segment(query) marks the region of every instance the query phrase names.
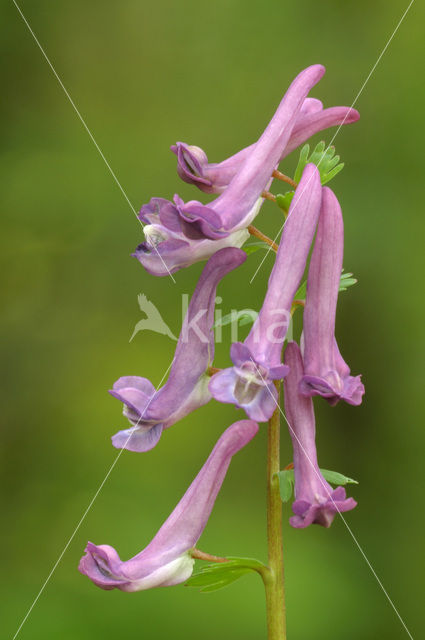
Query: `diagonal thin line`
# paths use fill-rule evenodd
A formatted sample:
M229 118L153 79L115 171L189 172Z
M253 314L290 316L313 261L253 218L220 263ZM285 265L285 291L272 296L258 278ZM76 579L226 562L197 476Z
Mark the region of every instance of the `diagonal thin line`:
M410 2L397 24L394 30L378 57L354 99L342 122L340 123L329 144L323 153L317 165L319 167L324 157L344 124L350 113L371 77L398 30L410 9L413 4L414 0L410 0ZM251 284L265 261L271 250L271 246L270 245L250 281ZM296 208L297 204L296 202L295 205L276 235L273 242L275 242L280 234L283 230L289 218ZM307 182L303 190L300 195L302 195L310 182L312 178L312 176Z
M40 589L19 626L12 639L15 640L46 587L59 564L79 529L92 507L117 463L143 417L146 411L157 394L173 362L171 362L161 379L155 392L149 400L139 419L132 429L130 434L111 465L102 481L75 528L73 532L52 568Z
M71 97L44 50L20 8L15 0L12 0L20 15L40 50L50 68L60 85L89 136L112 176L117 185L132 211L137 216L137 212L128 197L117 177L95 139L78 109ZM137 218L141 225L143 226L143 223Z
M413 636L411 634L404 621L392 600L373 567L349 525L334 500L320 473L317 470L311 459L288 420L280 405L276 400L260 371L252 357L250 358L267 390L279 411L285 420L292 435L295 438L303 453L306 457L313 470L326 492L328 496L343 522L349 533L380 587L404 628L410 639L413 640Z
M117 463L134 432L132 431L124 445L120 450L69 539L17 630L12 640L15 640L38 600L43 592L64 555ZM49 59L15 0L12 0L27 27L72 106L116 183L142 227L143 223L137 216L136 211L84 120ZM412 636L390 597L376 573L354 534L340 511L301 443L288 421L284 413L272 394L273 400L286 421L291 432L297 440L312 467L319 478L351 536L385 595L409 636L413 640ZM354 106L403 21L415 0L411 0L408 6L367 77L351 105L350 110ZM348 116L349 110L346 116L338 128L318 164L320 163L327 150L336 137ZM157 392L151 398L135 426L137 427L145 412L155 396ZM262 265L269 252L269 248L250 282L252 282ZM289 217L288 216L275 238L275 241L283 229ZM170 363L158 386L161 385L171 365ZM259 376L264 380L255 363ZM174 282L172 273L168 272Z
M130 200L121 184L106 158L85 121L51 62L28 22L22 11L15 0L12 1L37 45L50 68L61 87L83 126L112 176L114 180L140 225L144 227L143 223L139 218L136 210ZM175 284L175 279L169 270L158 250L156 246L155 247L157 254L172 280Z

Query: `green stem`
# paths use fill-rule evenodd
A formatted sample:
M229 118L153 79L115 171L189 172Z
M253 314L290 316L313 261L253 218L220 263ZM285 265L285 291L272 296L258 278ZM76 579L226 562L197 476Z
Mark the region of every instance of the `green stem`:
M268 549L268 561L269 571L265 581L267 617L268 640L286 640L286 619L282 535L282 505L279 488L278 472L280 471L280 411L279 404L269 422L268 427L267 485L267 527ZM280 382L276 382L277 394L280 401Z

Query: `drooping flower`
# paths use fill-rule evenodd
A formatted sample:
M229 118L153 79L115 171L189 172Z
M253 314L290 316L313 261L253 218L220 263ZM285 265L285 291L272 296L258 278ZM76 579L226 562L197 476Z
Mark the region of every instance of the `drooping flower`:
M150 450L157 444L163 431L197 408L205 404L211 399L206 372L214 357L214 334L213 329L216 288L222 278L245 261L246 255L242 250L234 248L225 248L213 255L207 263L198 282L190 302L177 345L169 376L167 382L157 391L148 379L136 376L121 377L114 385L110 393L124 404L124 414L132 424L130 428L119 432L113 436L112 442L115 447L141 452Z
M114 548L108 545L96 545L89 542L79 565L80 572L86 575L98 586L106 590L116 588L128 592L144 590L151 588L176 585L187 580L192 573L194 561L190 553L199 539L205 527L224 479L232 457L254 437L258 430L258 425L250 420L243 420L233 424L222 434L204 465L177 506L152 540L142 551L130 560L122 561Z
M331 405L335 405L341 399L352 405L360 405L364 391L360 376L351 377L349 367L344 361L339 351L335 338L335 317L343 257L344 232L341 208L335 195L328 187L324 187L317 233L308 274L306 300L304 312L303 343L304 374L300 387L302 393L309 396L320 395L328 400Z
M176 195L173 203L159 198L154 199L142 208L139 217L147 225L145 229L146 241L137 247L134 255L152 275L165 275L207 257L225 244L241 246L247 237L247 228L258 213L264 199L261 194L269 185L274 171L287 144L307 94L323 75L325 69L320 65L313 65L300 73L292 83L282 100L275 114L261 137L246 155L226 190L207 206L197 201L184 202Z
M285 411L293 446L293 456L295 483L295 500L292 506L292 510L295 515L290 518L290 524L296 528L304 528L314 523L327 527L331 525L336 513L348 511L354 508L357 503L353 498L347 498L344 487L332 488L322 475L318 465L315 438L315 422L313 400L309 397L302 396L299 391L299 383L303 375L303 363L300 350L296 342L290 342L286 348L284 360L290 371L284 380L284 395Z
M233 343L230 354L234 366L216 373L211 379L209 388L214 398L221 402L234 404L238 407L244 409L249 417L260 422L267 421L275 410L277 394L273 381L285 377L288 368L281 364L281 351L288 328L292 303L304 271L310 247L312 243L320 209L322 189L318 169L312 164L308 164L304 170L301 180L295 192L284 227L274 266L269 279L268 287L262 307L256 320L244 343Z
M177 156L177 171L182 180L196 186L205 193L221 193L227 188L231 181L254 148L255 143L243 149L220 163L209 163L206 153L199 147L178 142L170 148ZM305 143L309 138L319 132L334 126L354 123L359 119L360 115L356 110L349 107L334 107L323 109L321 101L311 98L306 98L296 120L288 141L280 157L280 162L298 147Z
M214 240L188 230L182 231L182 224L178 214L178 208L182 202L176 194L174 198L176 205L162 198L152 198L150 202L142 207L139 217L145 224L144 230L145 242L139 245L132 255L139 260L148 273L157 276L166 276L200 261L206 260L216 252L223 248L230 247L240 248L247 240L250 234L246 228L236 230L220 238Z

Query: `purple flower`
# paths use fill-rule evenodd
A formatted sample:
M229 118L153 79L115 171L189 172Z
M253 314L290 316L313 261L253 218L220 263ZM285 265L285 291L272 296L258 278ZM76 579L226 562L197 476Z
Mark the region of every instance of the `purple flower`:
M346 498L346 493L343 487L332 488L323 477L318 465L315 438L315 421L313 403L312 399L302 396L299 392L299 383L303 375L303 363L300 350L296 342L290 342L287 347L285 353L285 363L289 368L289 372L284 381L284 389L285 411L293 446L293 454L295 485L295 501L291 507L295 515L290 518L290 524L296 528L304 528L313 523L319 524L326 527L330 526L336 513L343 512L353 509L357 503L353 498Z
M197 408L207 403L211 397L207 387L209 379L206 372L214 357L214 333L212 329L217 285L224 276L244 262L247 255L242 251L233 247L221 250L212 256L205 266L190 302L177 345L168 380L163 387L156 391L149 379L133 376L121 377L114 385L110 393L124 404L124 414L132 424L130 428L119 432L113 436L112 442L115 447L141 452L150 450L157 444L163 431Z
M144 230L145 242L139 245L133 254L151 275L160 276L166 276L190 265L207 259L220 249L227 247L241 247L249 237L249 233L246 228L237 230L217 239L206 238L190 229L190 225L185 225L179 215L178 208L182 202L179 196L174 197L175 204L161 198L152 198L150 202L142 207L139 217L145 224Z
M108 545L95 545L89 542L79 565L79 571L87 576L98 586L106 590L116 588L128 592L144 590L150 588L175 585L186 581L192 573L194 561L190 552L195 546L205 527L224 479L232 457L256 435L259 426L254 422L247 419L235 423L226 430L219 439L206 462L179 503L153 539L142 551L130 560L122 561L115 549Z
M209 163L207 156L201 148L183 143L178 142L170 148L177 156L177 170L179 175L185 182L193 184L206 193L222 193L228 186L247 158L251 154L255 144L245 148L220 163ZM306 142L310 137L323 130L331 127L354 123L359 119L360 115L356 110L349 107L334 107L323 109L321 101L311 98L306 98L297 117L288 141L280 156L279 163L287 156L298 147Z
M323 187L322 206L319 219L317 234L308 273L306 301L304 312L303 353L305 374L302 379L300 389L303 394L308 396L319 395L327 399L330 404L335 405L341 399L352 405L360 405L364 391L364 387L359 376L350 376L350 370L340 354L335 338L335 318L340 279L342 268L344 235L342 213L337 198L328 187Z
M209 388L214 398L221 402L234 404L238 407L244 409L249 417L260 422L268 421L276 407L277 394L273 381L284 377L288 370L281 362L281 351L289 325L291 308L293 300L303 274L319 216L322 191L318 169L312 164L308 164L305 169L292 201L287 220L284 227L275 263L269 279L268 287L262 308L251 330L244 343L236 343L232 345L230 354L234 366L220 371L211 378Z
M308 92L322 77L325 68L320 65L313 65L299 74L292 83L282 100L275 114L261 137L246 156L225 192L206 206L195 200L185 203L176 195L173 203L156 197L141 209L139 218L148 225L145 227L146 241L137 247L134 255L151 274L164 276L168 270L173 271L205 258L224 244L241 246L247 237L246 229L258 213L263 202L262 193L271 183L272 173L277 166ZM197 159L198 164L202 154Z

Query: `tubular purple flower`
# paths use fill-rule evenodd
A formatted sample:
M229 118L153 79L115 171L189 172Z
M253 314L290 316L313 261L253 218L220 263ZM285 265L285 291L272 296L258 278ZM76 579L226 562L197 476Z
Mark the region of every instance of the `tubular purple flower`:
M207 257L224 244L241 246L248 236L247 228L258 213L263 201L262 193L272 180L272 173L278 164L282 153L286 146L308 92L321 78L325 70L322 65L313 65L300 73L292 83L282 100L276 112L263 134L244 159L224 193L206 206L195 200L185 203L176 195L173 203L156 198L142 208L139 217L147 225L145 229L146 241L137 247L134 255L151 274L164 276L167 272L164 262L171 272ZM193 167L198 166L203 156L195 151L193 157ZM317 109L317 105L308 107Z
M210 258L203 271L192 296L179 338L169 376L166 384L157 391L148 379L135 376L121 377L114 385L110 393L124 404L124 414L129 420L132 426L128 429L119 432L113 436L112 442L115 447L140 452L151 450L157 444L163 431L197 408L205 404L211 399L206 372L214 357L214 334L213 329L216 288L222 277L246 261L246 255L243 251L233 248L227 248L219 251Z
M253 149L255 145L255 143L219 164L209 164L206 153L199 147L192 145L188 145L182 142L178 142L170 147L171 151L177 155L177 171L180 177L184 182L198 186L204 193L222 193L229 184ZM307 115L322 110L323 106L320 100L312 98L306 98L302 105L294 127L294 129L298 128L298 123Z
M292 510L295 515L290 518L290 524L296 528L304 528L314 523L327 527L331 525L336 513L348 511L354 508L357 503L353 498L346 498L346 491L342 486L333 489L324 478L318 466L315 438L315 423L313 399L302 396L299 392L299 383L303 375L303 363L300 350L296 342L290 342L287 347L285 353L285 363L289 368L289 372L284 381L284 389L285 411L293 446L293 454L295 485L295 500L292 506Z
M227 187L254 148L255 143L243 149L220 163L209 163L206 153L199 147L178 142L170 148L177 156L177 172L182 180L196 186L205 193L222 193ZM317 133L331 127L354 123L359 119L360 115L356 110L349 107L340 106L323 109L321 101L308 97L304 102L295 123L288 141L280 156L279 162Z
M183 201L176 195L174 199L176 205L162 198L152 198L150 202L142 207L139 217L145 224L144 231L146 241L138 246L132 256L137 258L149 274L157 276L166 276L200 261L206 260L222 248L231 247L240 248L246 241L250 235L247 229L241 229L230 233L222 238L213 240L190 231L190 225L186 225L185 234L182 230L182 222L179 218L178 207Z
M108 545L95 545L89 542L79 565L79 571L89 577L94 584L106 590L116 588L128 592L138 591L156 587L172 586L186 581L192 574L194 562L190 552L194 548L206 525L233 455L246 445L257 433L259 425L249 420L243 420L233 424L222 434L204 465L177 506L145 549L130 560L122 561L115 549Z
M281 363L281 352L289 324L292 303L304 271L310 247L312 243L320 210L322 188L319 173L315 165L309 164L305 168L300 182L296 190L283 231L274 266L269 279L267 292L260 312L251 330L244 343L233 343L230 354L234 366L220 371L211 378L209 388L214 398L221 402L234 404L238 407L244 409L249 417L260 422L268 421L276 407L277 394L273 381L284 377L289 370Z
M320 395L334 406L340 399L352 405L360 405L364 391L360 376L350 376L350 370L340 354L335 338L335 318L340 279L342 269L344 234L342 212L336 197L329 187L324 187L317 233L308 274L306 300L304 312L303 347L304 368L305 372L300 385L301 392L306 396Z
M312 65L300 73L291 84L272 119L263 133L224 192L212 203L206 206L196 201L191 201L182 207L182 215L186 215L186 221L210 237L215 237L215 234L246 227L256 215L263 200L261 194L271 180L271 174L278 164L283 150L286 146L304 101L309 91L323 76L325 69L322 65Z

